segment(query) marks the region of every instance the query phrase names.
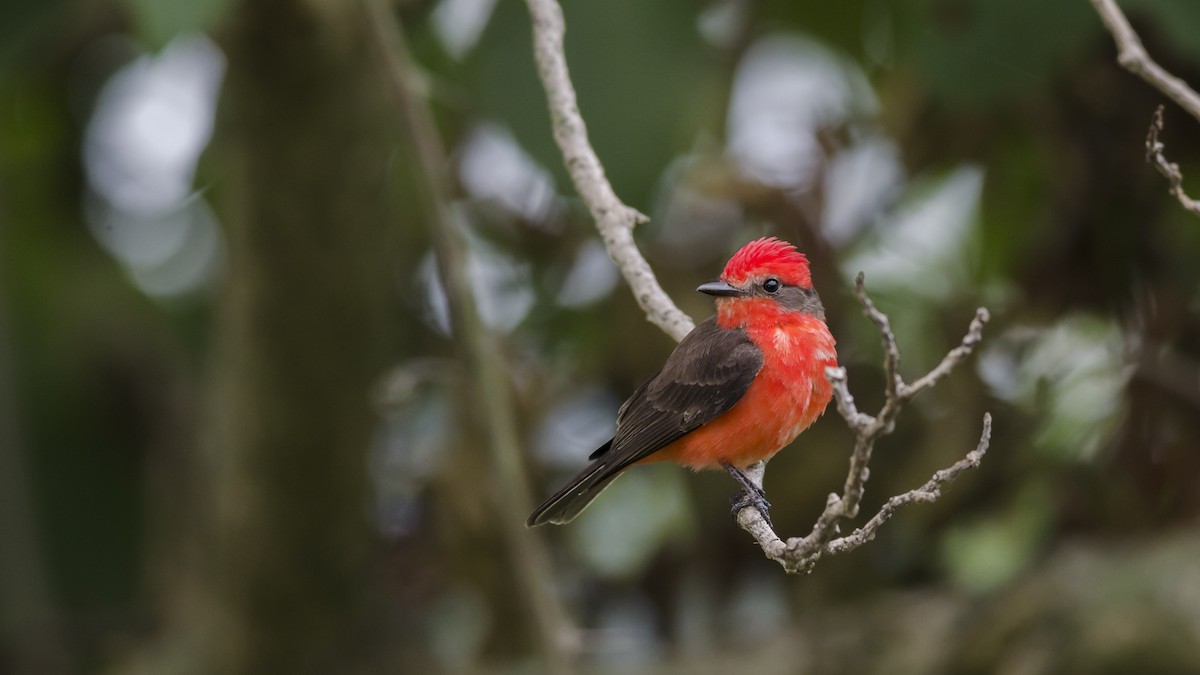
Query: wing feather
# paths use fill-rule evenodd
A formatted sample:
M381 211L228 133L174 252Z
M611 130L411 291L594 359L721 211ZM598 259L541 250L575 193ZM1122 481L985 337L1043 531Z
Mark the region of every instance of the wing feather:
M640 386L619 409L615 437L589 456L593 462L531 515L527 524L534 525L546 522L566 522L573 518L626 467L647 457L729 410L744 396L763 364L763 353L741 329L722 329L712 317L697 326L677 347L659 372Z
M762 352L741 329L721 329L712 318L697 326L671 355L661 371L633 394L623 407L618 417L616 434L607 453L614 465L624 466L643 459L727 411L741 399L761 369L763 362Z

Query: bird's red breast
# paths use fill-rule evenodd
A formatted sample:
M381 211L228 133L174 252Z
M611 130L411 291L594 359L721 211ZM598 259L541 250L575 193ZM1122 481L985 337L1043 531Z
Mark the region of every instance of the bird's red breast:
M728 261L719 281L702 285L697 290L717 297L717 317L699 323L673 351L660 371L636 389L618 412L615 436L588 457L593 461L530 515L527 525L569 522L624 470L633 464L671 460L694 469L723 467L738 477L738 469L772 456L820 417L831 397L831 387L824 375L826 367L836 365L835 343L824 322L824 309L811 281L807 259L789 243L767 237L747 243Z
M646 458L643 463L670 460L694 469L719 468L722 463L742 468L754 462L769 458L792 441L821 415L832 397L831 386L824 374L827 367L837 365L834 339L823 321L809 314L782 311L771 301L722 301L718 303L717 324L726 330L744 330L763 355L762 368L742 398L724 414Z

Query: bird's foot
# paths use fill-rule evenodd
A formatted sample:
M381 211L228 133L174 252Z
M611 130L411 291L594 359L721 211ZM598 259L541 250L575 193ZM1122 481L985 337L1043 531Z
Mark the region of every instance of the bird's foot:
M742 509L751 506L755 507L763 517L767 524L773 528L773 524L769 515L770 504L766 499L764 490L749 479L742 471L731 465L724 464L723 468L744 488L730 497L731 513L736 523L738 514Z
M739 512L743 509L752 506L756 508L768 525L773 528L773 524L770 517L769 512L771 505L766 499L762 489L750 490L743 489L732 495L730 499L731 509L731 514L736 522Z

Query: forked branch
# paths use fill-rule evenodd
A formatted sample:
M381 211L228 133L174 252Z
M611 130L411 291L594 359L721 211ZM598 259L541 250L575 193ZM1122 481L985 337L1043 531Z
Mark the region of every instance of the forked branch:
M900 351L888 317L876 308L866 292L862 273L857 276L855 292L865 314L879 328L884 348L885 400L878 414L871 415L858 410L848 388L845 368L828 368L826 374L832 385L837 409L856 436L847 477L841 494L829 494L825 508L808 535L783 541L757 509L748 506L738 513L738 524L752 535L768 557L780 563L789 573L808 572L823 555L848 552L872 540L876 532L901 506L916 502L931 502L940 497L941 487L968 469L978 467L990 443L991 417L985 413L982 434L976 447L951 467L938 471L921 487L890 498L866 524L848 535L836 539L841 521L857 517L869 475L869 465L875 441L891 432L904 405L918 393L934 385L970 354L982 338L982 331L990 316L986 308L979 308L960 344L949 352L934 369L911 383L906 383L899 373ZM746 473L752 480L761 481L763 472L756 466L756 471Z
M737 523L754 537L768 557L779 562L788 572L809 571L822 555L848 552L871 540L879 528L905 503L936 501L944 484L979 464L990 442L991 418L985 414L981 441L964 459L936 473L923 486L889 499L878 513L853 533L836 539L839 522L857 516L869 473L868 467L875 440L892 431L897 416L907 401L945 376L974 349L989 315L986 309L980 308L960 346L951 351L934 370L910 384L903 381L898 369L900 353L887 316L877 310L866 293L860 273L855 290L865 313L881 331L885 349L886 401L880 412L874 416L858 411L847 386L845 369L832 367L825 374L831 381L838 410L857 436L843 493L829 495L825 509L807 536L783 541L757 509L747 506L738 513ZM590 143L567 68L563 47L565 29L561 9L556 0L526 0L533 22L535 60L547 95L555 138L578 192L587 204L610 255L626 279L648 319L679 342L695 325L659 286L649 266L636 247L631 229L646 218L620 201L615 194ZM750 466L744 473L761 488L765 461Z

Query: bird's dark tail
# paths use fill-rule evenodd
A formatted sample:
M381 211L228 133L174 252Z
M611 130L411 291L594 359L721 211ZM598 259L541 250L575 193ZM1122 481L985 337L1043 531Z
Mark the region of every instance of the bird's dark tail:
M609 459L598 453L600 457L578 474L568 481L566 485L533 511L526 522L527 528L548 523L565 524L577 517L606 487L620 475L626 466L614 466Z

